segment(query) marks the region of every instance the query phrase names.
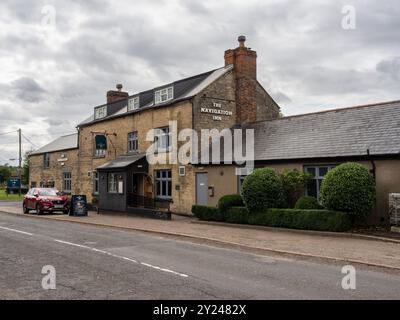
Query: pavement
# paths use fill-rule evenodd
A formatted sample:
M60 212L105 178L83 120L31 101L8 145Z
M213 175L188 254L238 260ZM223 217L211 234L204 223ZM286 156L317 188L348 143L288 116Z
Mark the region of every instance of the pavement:
M158 220L118 214L114 213L100 213L90 212L88 217L72 217L64 215L50 215L38 216L34 214L23 215L20 203L7 205L3 203L0 207L0 211L18 215L25 218L34 218L49 220L66 221L76 223L140 231L200 243L204 243L262 254L273 254L299 258L321 260L328 260L332 262L358 264L389 269L400 270L400 241L373 237L337 233L319 232L302 232L291 230L268 228L256 228L223 224L198 223L197 219L177 216L174 215L171 221Z
M400 274L387 270L375 270L365 266L356 267L356 290L346 290L342 289L342 264L331 264L248 252L179 240L156 234L76 223L70 223L61 219L35 219L15 214L0 214L0 299L196 299L237 299L241 300L252 299L400 299ZM43 277L42 270L43 266L53 266L56 273L54 290L43 290L42 285ZM175 225L174 221L170 222L154 221L163 225ZM206 226L193 224L194 228ZM128 221L125 217L120 223ZM87 220L96 218L91 216Z

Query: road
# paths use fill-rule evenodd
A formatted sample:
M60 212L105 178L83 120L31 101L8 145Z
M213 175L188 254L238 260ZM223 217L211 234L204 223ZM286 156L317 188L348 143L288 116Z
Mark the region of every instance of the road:
M297 260L273 256L264 256L228 249L199 244L137 232L90 226L58 221L50 221L0 213L0 299L398 299L400 295L400 274L395 272L357 267L356 280L356 290L343 290L341 286L342 275L340 265ZM46 290L42 288L42 268L46 265L54 266L56 271L56 290Z

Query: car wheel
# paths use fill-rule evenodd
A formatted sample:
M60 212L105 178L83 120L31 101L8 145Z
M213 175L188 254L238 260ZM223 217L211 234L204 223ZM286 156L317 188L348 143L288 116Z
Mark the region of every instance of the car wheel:
M29 213L29 209L27 208L25 203L23 203L23 212L24 214L28 214Z
M69 214L69 210L63 210L63 214L68 215Z
M39 209L39 204L37 204L36 207L36 211L37 215L41 215L45 212L44 211Z

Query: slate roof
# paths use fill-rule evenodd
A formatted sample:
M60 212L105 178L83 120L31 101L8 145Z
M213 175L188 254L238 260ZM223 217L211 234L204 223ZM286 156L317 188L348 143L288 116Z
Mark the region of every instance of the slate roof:
M100 170L111 169L118 169L125 168L134 163L142 159L142 158L146 157L146 154L142 154L138 153L139 154L119 156L115 159L108 162L96 168L96 169Z
M385 103L347 108L288 117L274 120L251 123L244 126L242 128L254 129L255 143L255 160L276 160L357 156L366 156L368 148L371 155L400 155L400 101Z
M30 153L30 155L34 155L46 153L51 152L61 151L65 150L78 148L78 133L62 136L42 147Z
M153 89L134 94L125 99L109 104L101 105L95 108L107 106L107 116L101 119L95 120L94 117L94 113L89 117L77 125L79 126L83 126L93 122L102 121L121 115L139 112L145 109L167 106L179 101L185 100L195 96L214 81L233 68L232 64L218 69L216 69L200 74L157 87ZM154 95L155 91L164 88L170 87L173 86L174 95L174 99L155 105L154 102ZM128 112L128 99L139 96L139 109L130 111Z

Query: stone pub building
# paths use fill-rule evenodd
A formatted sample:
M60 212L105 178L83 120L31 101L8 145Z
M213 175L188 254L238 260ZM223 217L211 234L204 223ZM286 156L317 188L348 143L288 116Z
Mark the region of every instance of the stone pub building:
M245 37L240 36L238 48L225 50L223 67L130 95L122 90L122 85L117 85L117 90L107 91L107 102L94 108L91 116L77 125L77 134L62 137L37 150L30 155L30 186L52 186L70 194L86 194L89 200L98 198L100 209L110 211L128 211L146 207L168 206L172 212L190 214L192 204L215 205L221 196L239 192L243 176L236 176L236 164L199 165L188 163L150 164L146 158L146 151L154 142L157 154L171 152L172 131L168 122L176 120L178 133L184 129L192 129L200 133L201 129L228 129L232 128L253 129L255 140L254 159L255 167L272 167L279 171L292 168L309 172L313 176L304 193L319 198L319 190L324 175L333 167L346 161L356 161L368 167L375 177L378 191L376 206L370 220L372 224L388 223L388 193L400 192L400 101L353 107L280 118L280 107L257 80L257 53L245 46ZM153 131L154 141L146 139L149 131ZM178 141L178 148L183 145L185 141Z

